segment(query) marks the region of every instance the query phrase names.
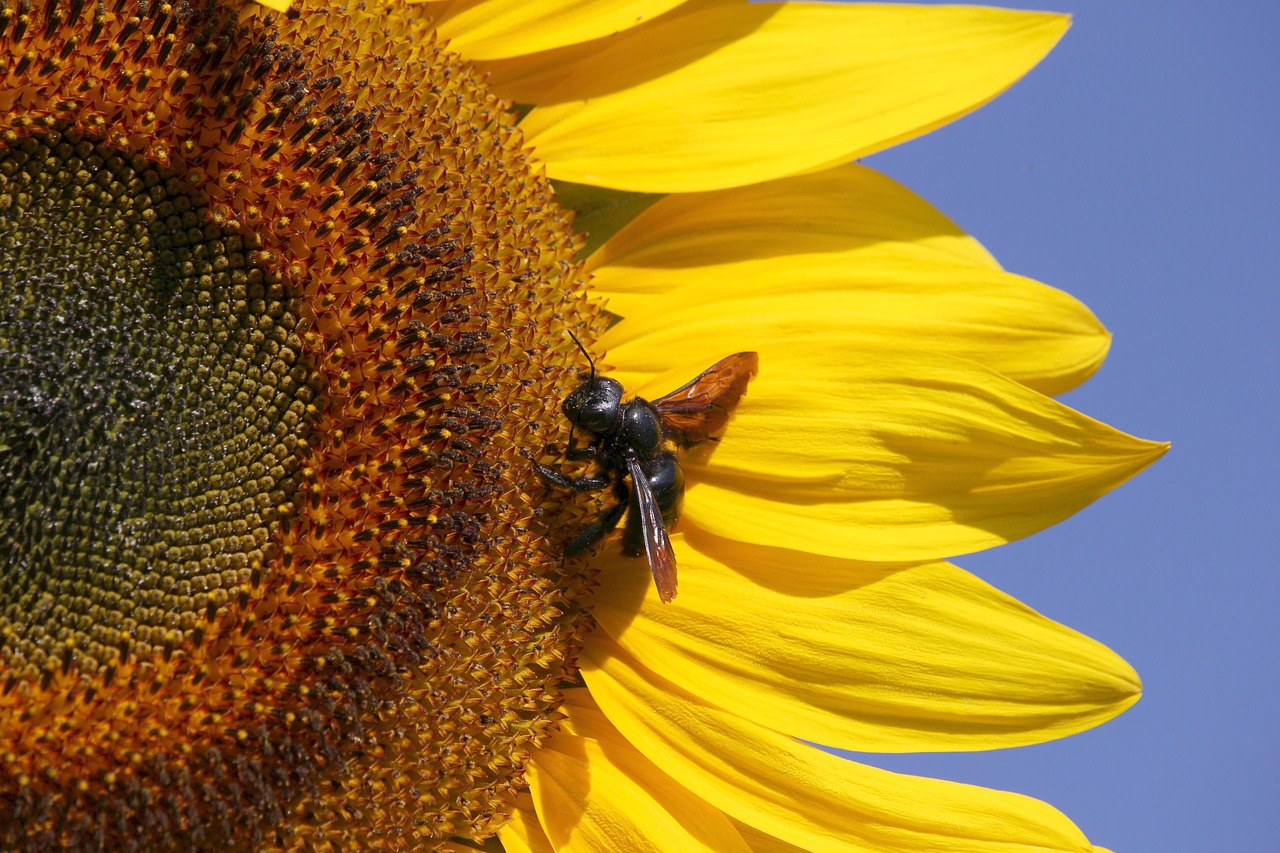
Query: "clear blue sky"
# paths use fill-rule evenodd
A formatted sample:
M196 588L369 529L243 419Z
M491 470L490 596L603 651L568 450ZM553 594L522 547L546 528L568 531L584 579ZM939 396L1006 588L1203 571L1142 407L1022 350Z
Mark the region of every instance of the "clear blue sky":
M904 756L876 760L881 766L1025 792L1060 806L1096 842L1122 853L1280 850L1280 583L1277 441L1280 412L1280 4L1271 0L1210 2L1182 0L1062 0L1049 8L1074 14L1074 26L1051 56L1015 88L971 117L867 161L921 193L987 245L1007 268L1065 289L1089 305L1115 335L1110 358L1096 377L1064 400L1084 412L1142 437L1173 441L1173 451L1155 467L1074 518L1027 541L956 561L1037 609L1110 645L1139 669L1146 687L1144 699L1118 721L1054 744L985 754Z

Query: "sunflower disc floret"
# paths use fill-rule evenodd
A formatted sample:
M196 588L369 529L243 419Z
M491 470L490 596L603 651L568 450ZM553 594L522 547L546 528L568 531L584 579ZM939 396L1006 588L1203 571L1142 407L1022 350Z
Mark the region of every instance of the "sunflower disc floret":
M556 420L537 417L575 381L564 325L591 332L600 320L581 295L568 223L524 155L510 116L465 66L437 45L421 9L311 9L282 16L249 6L122 3L106 6L69 2L9 8L0 18L0 249L6 274L0 285L0 633L0 847L25 848L191 849L240 841L256 845L403 844L491 834L520 784L524 756L546 735L584 628L575 603L583 579L564 570L553 545L555 500L532 506L524 449L537 450L556 437Z

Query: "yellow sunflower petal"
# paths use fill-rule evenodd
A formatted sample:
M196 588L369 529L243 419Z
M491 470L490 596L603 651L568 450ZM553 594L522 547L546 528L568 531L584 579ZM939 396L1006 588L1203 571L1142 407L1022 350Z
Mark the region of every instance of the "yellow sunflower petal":
M751 826L738 821L733 821L734 826L753 853L809 853L803 849L759 830Z
M684 0L545 0L535 3L524 0L488 0L482 3L466 2L449 3L436 22L438 34L450 40L449 48L472 60L490 60L522 55L579 43L613 34L653 18L680 4Z
M617 730L600 709L587 689L571 689L565 691L565 702L562 709L568 716L562 723L562 731L583 737L592 738L619 750L635 751L635 747ZM803 853L802 850L741 822L729 819L732 827L753 853ZM667 786L679 786L668 776L666 780ZM681 796L694 796L688 792Z
M553 96L573 74L574 70L618 39L615 35L536 52L491 60L475 60L474 64L486 76L489 87L496 94L520 104L547 104L555 102ZM709 4L725 0L686 0L667 13L661 20L670 21ZM570 92L560 96L562 100L573 100ZM726 40L732 40L734 34L726 34ZM645 26L656 25L645 21Z
M601 339L620 382L633 386L666 368L672 355L711 362L724 353L763 346L770 340L856 340L890 350L913 351L926 339L930 350L974 359L1046 394L1062 394L1094 373L1109 349L1110 335L1082 303L1061 291L1002 271L983 247L917 196L869 168L850 166L743 188L661 198L605 244L588 262L597 291L626 322L616 325Z
M685 192L757 183L872 153L947 123L993 98L1033 67L1059 39L1069 23L1064 16L967 7L860 6L826 3L751 4L727 0L684 14L671 15L624 33L585 60L523 120L522 129L552 178L640 191Z
M573 735L633 748L626 739L607 718L586 688L569 688L564 691L564 700L561 709L567 717L560 723L560 731Z
M683 464L689 485L682 520L726 538L860 560L926 560L975 551L1020 538L1066 518L1140 471L1164 453L1168 445L1135 438L1091 419L971 361L923 352L907 355L849 346L825 346L801 338L760 348L760 373L739 405L724 440L686 454ZM689 366L636 390L647 397L680 385L674 375L694 376Z
M600 625L628 652L673 682L722 708L751 709L751 720L794 737L847 749L883 752L983 749L1021 745L1061 737L1098 725L1136 702L1141 686L1134 670L1104 645L1045 618L964 571L946 563L893 567L680 535L673 537L680 565L680 594L671 604L661 604L642 562L611 554L602 557L601 587L592 611Z
M585 649L582 671L590 691L608 718L630 742L676 780L736 820L811 851L945 850L954 853L1089 851L1089 843L1069 820L1046 804L1024 796L941 781L896 774L840 759L704 702L640 665L626 652L596 634Z
M555 90L565 77L566 71L593 54L600 46L600 41L592 41L507 59L473 62L478 71L485 75L488 86L495 94L517 104L530 105L543 101L548 92Z
M725 354L745 350L768 351L773 345L803 339L811 345L836 348L849 341L887 352L913 352L926 340L930 351L974 360L1042 393L1056 396L1077 386L1096 371L1108 351L1111 337L1085 306L1066 293L1022 277L992 270L878 253L874 261L857 267L835 254L788 257L780 261L707 271L702 282L677 291L650 310L629 314L600 340L615 367L612 376L631 388L661 371L673 356L710 365Z
M633 193L567 182L553 182L558 205L573 210L575 231L586 237L579 256L584 256L595 251L609 238L635 219L637 215L663 197L659 194Z
M535 753L525 769L539 819L556 850L607 853L618 851L723 851L727 853L750 853L731 823L721 812L672 782L671 778L621 738L601 740L560 732Z
M728 190L670 195L661 198L635 217L586 260L585 270L594 274L593 287L623 317L651 304L650 298L698 281L704 270L771 261L798 255L837 253L854 263L863 254L890 248L927 260L946 260L999 270L999 264L981 244L918 195L879 172L855 163L839 167ZM567 205L578 210L575 195L585 194L574 184Z
M502 844L505 853L555 853L555 849L540 825L531 796L527 793L522 793L517 797L510 820L498 832L498 837Z
M288 10L291 4L291 0L256 0L257 3L275 11L284 12Z

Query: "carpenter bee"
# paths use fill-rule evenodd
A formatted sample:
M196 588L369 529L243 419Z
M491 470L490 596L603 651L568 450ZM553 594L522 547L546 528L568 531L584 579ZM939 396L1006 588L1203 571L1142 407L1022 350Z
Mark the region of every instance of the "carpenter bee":
M724 358L681 387L651 402L638 397L622 402L624 389L618 381L596 375L594 363L578 339L570 333L591 366L590 376L565 398L561 409L572 426L565 459L596 461L599 474L573 478L534 461L535 471L550 484L580 492L612 489L615 502L579 531L567 545L565 555L570 558L587 550L615 529L625 513L627 518L622 539L622 552L628 556L646 555L662 602L670 602L677 594L676 559L666 530L678 519L684 496L684 477L675 449L693 446L708 440L718 441L733 410L759 366L756 352L742 352ZM576 447L572 428L580 428L592 437L586 447Z

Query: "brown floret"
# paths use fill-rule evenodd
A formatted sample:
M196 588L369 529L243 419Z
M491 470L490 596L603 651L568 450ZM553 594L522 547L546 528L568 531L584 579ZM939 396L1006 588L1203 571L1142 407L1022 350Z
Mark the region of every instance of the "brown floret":
M159 204L187 205L202 244L221 243L225 263L211 273L251 325L274 317L250 343L266 367L226 362L255 381L215 402L235 409L259 448L240 463L187 460L188 477L218 476L249 493L217 505L240 507L244 517L209 520L196 505L192 524L229 522L222 551L200 535L166 553L143 633L120 621L131 600L107 609L93 651L64 637L59 654L39 656L39 641L6 644L0 698L0 845L7 849L175 849L280 846L404 847L406 840L485 836L519 784L523 758L550 726L584 626L574 604L585 580L565 572L540 518L548 494L534 485L519 448L539 449L560 434L559 418L547 406L574 383L575 349L561 334L565 325L588 335L603 322L582 295L571 230L505 110L465 65L434 41L426 7L300 5L284 17L253 6L52 0L10 6L0 17L0 131L8 151L84 146L118 156L168 189ZM263 374L292 377L258 394ZM94 590L110 585L109 574L80 580ZM0 229L21 234L22 218L10 216Z

